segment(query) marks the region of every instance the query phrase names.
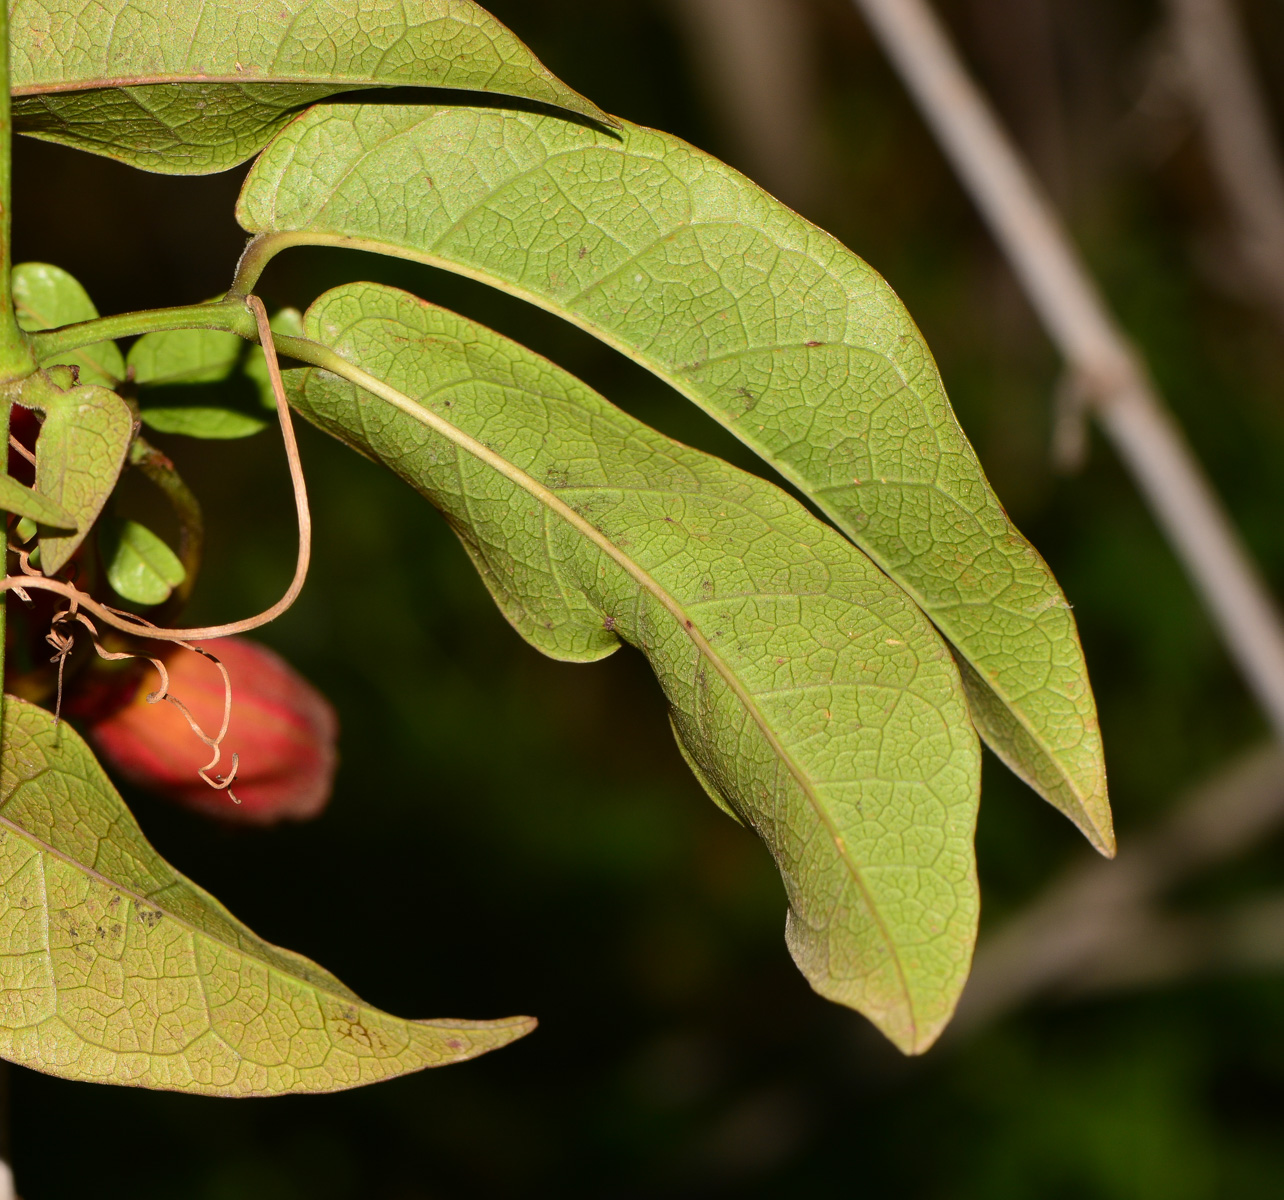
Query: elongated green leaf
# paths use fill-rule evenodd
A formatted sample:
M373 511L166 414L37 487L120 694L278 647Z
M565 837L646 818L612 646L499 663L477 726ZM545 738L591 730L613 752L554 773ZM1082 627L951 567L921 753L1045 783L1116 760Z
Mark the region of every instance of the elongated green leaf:
M377 397L323 371L299 368L286 374L293 402L306 417L397 472L445 512L506 616L529 642L554 658L589 661L611 653L622 639L644 651L665 690L680 744L707 788L765 840L784 878L789 904L787 944L815 989L866 1014L902 1049L916 1053L931 1044L952 1012L970 962L978 904L971 844L979 783L979 752L950 652L913 603L856 549L775 486L679 445L623 414L565 372L488 330L389 288L361 283L326 294L307 311L306 332L389 386Z
M204 406L187 406L183 407L153 407L142 410L141 418L144 425L158 432L211 440L234 440L254 435L266 428L268 422L233 409Z
M61 387L42 371L25 382L20 403L43 410L45 418L37 440L35 490L53 500L75 519L77 532L66 535L43 534L40 539L41 565L45 575L53 575L67 563L99 515L120 474L134 430L133 416L122 398L102 387Z
M15 129L26 134L98 153L156 172L200 174L228 169L254 155L301 107L329 95L370 87L422 86L496 92L559 107L594 120L611 122L596 106L558 81L510 31L470 0L291 0L270 4L257 0L155 0L16 0L10 18Z
M157 605L168 599L173 588L185 580L186 572L181 562L167 544L148 528L136 520L104 520L99 529L99 543L109 583L119 596L141 605Z
M26 487L7 474L0 474L0 511L12 513L50 527L74 531L77 527L77 521L57 503L45 496Z
M491 1022L402 1020L373 1009L317 964L264 942L156 854L84 742L65 724L55 729L52 714L23 701L5 696L0 794L0 1055L34 1069L73 1079L230 1096L339 1091L421 1069L465 1060L514 1041L535 1027L528 1017Z
M83 286L62 268L47 263L22 263L12 270L12 286L18 323L23 330L36 331L93 319L100 315ZM46 367L58 363L78 367L80 383L113 387L125 377L125 364L116 342L106 341L60 355L41 364Z
M1044 561L1008 520L954 416L923 338L891 289L866 263L726 166L669 136L630 126L613 135L542 115L480 108L331 105L314 108L285 130L253 167L239 200L238 218L249 232L280 235L280 241L347 245L427 262L486 281L562 315L642 363L718 419L809 496L917 601L974 669L968 676L976 724L998 754L1078 825L1099 849L1112 853L1113 837L1095 707L1072 613Z

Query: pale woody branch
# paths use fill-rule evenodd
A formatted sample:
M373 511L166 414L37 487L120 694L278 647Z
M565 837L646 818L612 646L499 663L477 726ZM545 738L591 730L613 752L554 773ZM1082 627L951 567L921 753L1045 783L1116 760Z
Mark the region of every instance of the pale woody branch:
M1258 83L1245 35L1231 0L1168 0L1176 46L1182 65L1183 82L1202 130L1208 158L1233 219L1241 266L1284 328L1284 167L1275 144L1267 103Z
M961 61L938 18L925 0L853 0L896 68L1009 261L1043 324L1081 383L1089 404L1136 482L1211 613L1229 651L1280 740L1284 742L1284 626L1268 592L1178 427L1166 410L1138 356L1114 320L1052 206Z

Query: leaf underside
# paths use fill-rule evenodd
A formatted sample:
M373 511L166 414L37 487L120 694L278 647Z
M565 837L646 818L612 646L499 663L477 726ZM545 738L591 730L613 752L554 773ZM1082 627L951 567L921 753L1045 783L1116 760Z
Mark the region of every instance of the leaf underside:
M628 417L565 372L487 329L390 288L359 283L327 293L306 313L306 333L396 392L395 405L320 369L294 369L285 375L292 402L304 416L363 453L389 466L444 512L510 623L535 647L560 660L595 661L627 642L646 654L666 694L679 744L719 803L760 833L782 873L789 903L787 941L797 963L819 993L865 1012L900 1048L913 1053L929 1046L949 1018L969 967L978 909L972 841L979 784L979 751L950 651L915 605L855 548L775 486L670 440Z
M600 109L556 79L507 28L469 0L310 0L273 4L255 0L172 0L151 12L127 0L18 0L11 10L13 113L16 131L101 154L146 170L198 175L228 169L256 154L300 108L324 97L363 88L413 86L495 92L561 108L594 121L613 122Z
M40 539L41 568L46 575L54 575L69 561L101 512L120 475L134 431L133 415L124 400L104 387L92 386L61 389L39 374L26 381L22 402L38 407L46 414L35 447L36 466L35 490L55 501L77 520L77 532L63 535L43 534Z
M5 697L0 778L0 938L0 1054L11 1061L66 1078L234 1097L336 1091L478 1056L521 1037L535 1026L527 1017L490 1022L400 1020L372 1008L315 963L262 941L155 853L82 739L65 723L55 729L52 714L14 697Z
M862 260L723 164L670 136L628 125L609 133L541 114L462 106L394 106L338 103L312 108L283 132L252 167L237 209L244 229L290 241L343 245L414 259L483 280L569 319L649 368L715 417L806 494L912 596L966 660L973 717L986 740L1106 853L1114 844L1095 706L1072 613L1045 562L1008 520L954 416L923 338L889 286Z

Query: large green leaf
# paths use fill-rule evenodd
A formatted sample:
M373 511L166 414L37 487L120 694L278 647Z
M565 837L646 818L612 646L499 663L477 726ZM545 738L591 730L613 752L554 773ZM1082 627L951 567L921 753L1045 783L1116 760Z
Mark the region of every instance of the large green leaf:
M40 539L41 569L51 577L68 562L101 512L120 475L134 431L134 418L128 406L118 395L99 386L62 386L42 371L25 381L19 402L46 414L36 444L35 490L54 501L76 520L76 532L64 535L43 534Z
M195 175L227 169L252 156L303 106L329 95L364 88L412 85L496 92L560 107L595 120L611 122L601 110L557 80L509 30L469 0L284 0L279 3L245 0L17 0L10 8L15 130L87 150L154 171Z
M967 677L977 727L1001 756L1108 853L1114 845L1095 707L1071 609L1043 560L1008 520L954 416L923 338L891 289L865 262L723 164L672 137L629 125L611 134L540 114L480 108L330 105L313 109L284 131L257 162L244 186L237 213L245 229L291 242L344 245L412 258L486 281L564 316L645 365L717 418L814 501L916 600L974 669Z
M490 1022L401 1020L372 1008L315 963L262 941L209 895L174 870L153 850L91 753L75 731L32 704L5 696L0 784L0 1041L2 1057L37 1070L73 1079L230 1096L337 1091L473 1057L522 1037L535 1026L527 1017Z
M676 444L616 409L565 372L486 329L392 289L360 283L326 294L306 314L306 332L364 370L375 395L322 370L299 368L286 374L293 404L309 419L397 472L446 513L508 620L537 648L556 658L591 662L628 641L646 654L668 698L679 743L714 798L761 834L782 873L789 903L787 944L815 989L866 1014L901 1048L914 1053L930 1045L951 1014L970 962L978 905L972 844L979 780L978 748L951 653L921 613L863 554L776 487L709 456Z
M43 330L96 318L99 314L84 288L72 275L61 268L48 263L21 263L12 270L12 287L17 319L21 328L30 331ZM114 341L105 341L57 356L41 364L47 366L57 363L74 366L78 369L80 383L113 387L125 377L125 362L118 347Z

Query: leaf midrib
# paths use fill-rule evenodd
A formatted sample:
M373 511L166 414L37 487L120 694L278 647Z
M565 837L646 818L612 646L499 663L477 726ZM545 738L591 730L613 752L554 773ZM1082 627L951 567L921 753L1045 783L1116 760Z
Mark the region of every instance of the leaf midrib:
M665 365L617 336L607 327L581 317L578 312L488 272L412 248L394 240L316 231L291 230L259 232L260 245L271 244L268 259L280 250L303 245L330 246L386 254L389 247L396 247L396 256L428 265L494 287L579 327L655 375L716 420L720 420L709 408L704 397L682 385L683 371L669 371ZM826 517L846 540L858 545L841 517L820 495L850 485L833 485L820 489L814 488L787 463L749 434L741 432L738 421L731 431L746 446L770 463L774 470L805 495L812 496ZM1086 795L1061 761L1060 752L1049 747L1043 734L1033 728L1023 710L1011 707L1011 696L987 675L982 678L1039 747L1081 805ZM961 605L936 605L909 582L892 573L893 569L874 551L858 547L907 594L952 644L953 636L937 617ZM935 483L914 485L946 496ZM957 498L947 497L957 506Z
M913 1042L917 1041L918 1025L913 996L900 955L877 906L864 881L860 867L851 859L847 845L818 796L810 780L783 746L752 697L673 596L599 530L529 474L426 407L325 347L344 364L347 381L384 401L443 436L532 495L597 546L666 608L702 654L714 667L755 722L780 763L784 763L827 833L840 860L846 865L876 925L895 967L908 1012Z

